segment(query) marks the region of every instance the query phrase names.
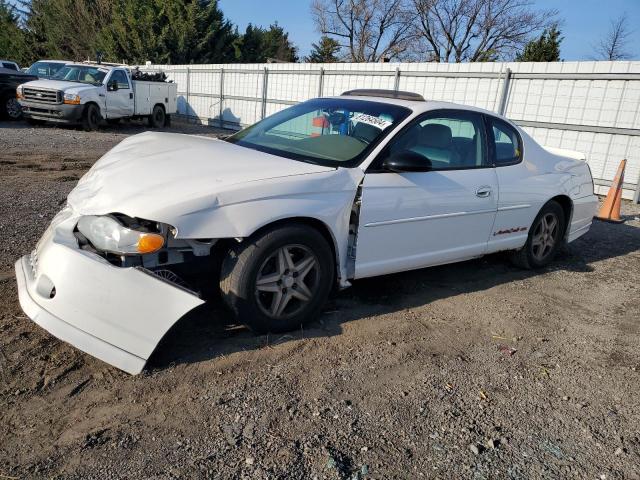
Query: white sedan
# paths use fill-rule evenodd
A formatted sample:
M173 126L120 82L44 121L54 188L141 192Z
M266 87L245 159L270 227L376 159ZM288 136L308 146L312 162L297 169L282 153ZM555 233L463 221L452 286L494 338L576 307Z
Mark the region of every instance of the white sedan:
M160 340L175 322L207 299L206 292L217 289L238 320L258 333L289 330L312 320L321 310L333 286L348 287L352 280L471 259L497 251L511 250L514 261L525 268L548 265L562 242L571 242L589 230L597 204L589 167L579 153L542 147L513 123L491 112L456 104L427 101L413 93L358 89L338 97L315 99L290 107L224 140L165 133L146 133L129 137L101 158L80 181L33 251L16 263L20 302L26 314L45 329L80 349L130 373L139 373Z

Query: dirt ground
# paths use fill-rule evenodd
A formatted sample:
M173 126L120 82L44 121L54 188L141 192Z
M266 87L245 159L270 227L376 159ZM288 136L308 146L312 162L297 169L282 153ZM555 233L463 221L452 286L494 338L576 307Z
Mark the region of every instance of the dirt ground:
M95 134L67 128L30 128L20 124L0 123L0 432L0 479L21 478L136 479L140 478L353 479L459 478L480 479L640 479L640 207L624 204L625 224L595 223L589 234L567 247L552 267L536 272L518 270L498 254L474 261L362 281L333 297L319 321L304 330L277 337L257 337L230 322L229 315L217 304L188 315L172 330L142 376L127 375L55 339L24 316L18 304L13 262L31 249L82 173L102 154L126 136L146 130L142 125L111 127ZM172 130L215 136L213 129L175 124Z

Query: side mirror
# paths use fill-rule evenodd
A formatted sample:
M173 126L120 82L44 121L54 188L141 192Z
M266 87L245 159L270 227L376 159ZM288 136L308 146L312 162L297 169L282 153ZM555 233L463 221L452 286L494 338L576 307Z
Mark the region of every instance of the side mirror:
M107 87L108 92L109 91L117 91L118 89L118 83L115 81L110 81Z
M403 150L392 155L385 159L382 165L384 169L394 172L426 172L432 170L432 165L430 160L426 157L410 150Z

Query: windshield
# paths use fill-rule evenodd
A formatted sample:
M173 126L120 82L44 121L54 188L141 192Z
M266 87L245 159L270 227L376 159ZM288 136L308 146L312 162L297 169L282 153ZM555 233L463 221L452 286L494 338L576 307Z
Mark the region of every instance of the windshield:
M61 69L66 65L63 63L38 61L33 64L27 71L27 73L35 75L41 77L49 78L53 76Z
M342 166L349 167L357 165L377 142L395 125L404 119L410 113L409 109L391 104L343 98L327 98L307 101L279 112L232 136L227 140L242 146L297 160L328 166Z
M103 80L108 72L108 70L91 66L86 66L68 65L58 71L53 78L57 80L61 80L96 85L101 85Z

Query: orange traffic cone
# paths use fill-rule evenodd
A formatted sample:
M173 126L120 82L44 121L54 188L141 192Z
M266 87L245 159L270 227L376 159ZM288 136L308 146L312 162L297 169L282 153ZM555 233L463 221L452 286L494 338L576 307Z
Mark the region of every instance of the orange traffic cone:
M623 220L620 216L620 212L622 193L622 187L624 179L624 172L627 160L625 159L621 161L621 162L615 177L603 204L595 218L606 221L617 223L623 222Z

